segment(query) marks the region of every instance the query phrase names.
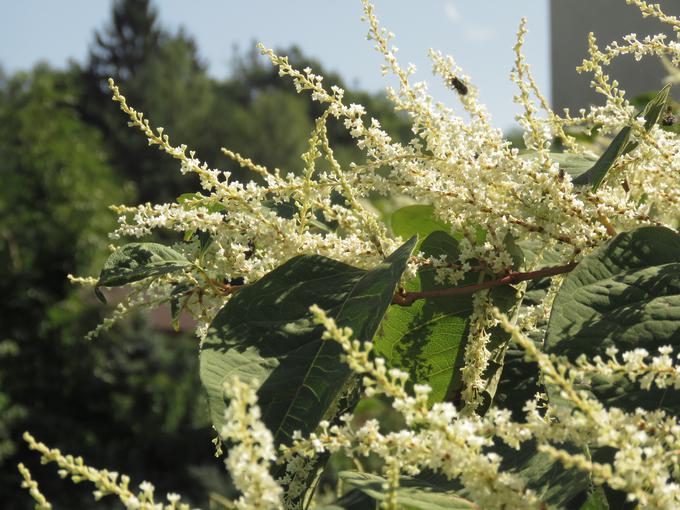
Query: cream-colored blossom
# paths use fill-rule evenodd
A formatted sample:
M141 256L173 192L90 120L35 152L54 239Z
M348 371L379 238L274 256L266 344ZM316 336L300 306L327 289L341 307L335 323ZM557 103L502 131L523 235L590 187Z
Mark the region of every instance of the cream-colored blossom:
M190 505L181 502L179 497L174 494L167 494L167 502L156 501L154 495L154 487L151 483L144 481L139 486L139 490L135 492L130 487L130 480L128 476L111 471L98 469L86 465L82 457L74 457L70 455L64 455L57 449L50 449L27 432L23 436L29 448L39 453L43 464L54 462L58 467L58 473L63 478L70 478L75 483L86 481L92 483L95 488L93 492L94 499L98 500L109 495L115 496L129 510L190 510ZM24 468L22 474L29 485L32 494L38 503L45 505L44 509L50 508L49 504L40 500L33 494L34 488L37 492L37 485L33 486L29 480L28 473Z
M271 463L276 459L273 437L271 433L260 420L260 415L255 388L235 377L224 384L225 395L229 398L229 404L225 412L225 424L220 431L220 438L230 444L225 462L236 488L241 492L241 497L234 503L239 510L266 510L282 508L282 489L272 477L269 471Z

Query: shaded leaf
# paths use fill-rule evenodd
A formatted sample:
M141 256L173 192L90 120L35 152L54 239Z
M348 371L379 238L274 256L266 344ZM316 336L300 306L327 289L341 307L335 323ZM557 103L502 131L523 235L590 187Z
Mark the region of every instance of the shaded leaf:
M396 491L397 500L399 507L405 510L461 510L478 509L477 505L458 495L422 481L402 476L400 480L400 485ZM378 502L382 502L387 496L388 491L386 487L387 481L383 478L376 475L354 471L341 471L339 476L345 483L356 488Z
M577 185L591 185L593 189L597 189L616 160L625 153L628 148L632 129L629 125L620 130L605 151L592 167L577 178L573 179L573 183Z
M104 286L111 287L124 285L150 277L170 273L183 269L191 264L184 256L171 248L157 243L132 243L123 246L110 255L101 271L97 287Z
M601 487L596 487L591 490L585 503L581 506L579 510L609 510L610 508L604 489Z
M593 189L597 189L604 179L609 170L620 156L634 150L637 145L635 142L630 142L630 137L632 133L632 127L626 126L618 133L602 155L590 169L572 181L578 185L585 185L590 184ZM667 101L670 88L670 84L664 87L645 107L636 117L644 116L645 120L644 130L649 131L657 123Z
M522 444L519 450L515 450L504 444L496 447L494 451L502 456L501 471L508 471L520 477L529 489L533 490L541 501L545 502L551 508L578 508L586 499L590 486L590 482L588 474L575 468L566 469L560 461L554 459L545 453L538 452L535 441L531 440ZM583 453L569 444L563 444L559 446L571 453Z
M569 175L574 179L590 169L597 160L589 156L566 153L550 153L550 158L554 161L558 163L560 169L564 170L565 173Z
M505 354L503 371L499 381L496 396L496 404L500 407L510 410L513 414L513 418L518 421L523 419L525 415L523 408L528 395L534 395L538 392L546 392L540 381L540 371L535 361L525 359L525 350L513 343L509 343ZM528 281L526 289L519 305L521 314L523 308L531 306L540 306L546 296L551 283L551 278L542 278ZM528 336L539 348L543 346L547 320L541 320L536 325L537 330L529 332ZM547 257L551 265L555 265L559 259L553 261L551 257Z
M644 227L617 236L607 244L585 257L566 278L554 301L545 342L547 353L565 356L573 361L582 353L592 359L596 354L606 358L605 352L608 347L615 347L622 351L643 348L654 354L660 346L680 343L680 235L665 227ZM623 378L613 380L595 378L591 389L597 396L612 405L629 409L637 407L652 408L673 408L677 414L680 409L680 398L675 391L645 390Z
M208 232L200 231L198 232L199 244L199 257L202 259L207 251L211 245L213 241L211 236Z
M655 124L658 123L660 117L666 105L671 87L671 84L666 84L659 92L645 107L641 113L641 114L645 119L645 123L644 127L646 131L650 131Z
M276 202L273 200L265 200L262 204L263 206L276 212L279 217L290 219L299 214L300 209L293 200ZM322 231L328 232L332 231L331 226L322 221L323 217L320 213L317 213L316 217L311 217L307 219L307 224L316 228Z
M501 378L504 371L505 358L510 342L510 335L501 326L494 326L488 330L489 336L489 340L486 347L490 354L488 364L483 376L486 382L482 397L482 403L475 411L482 416L490 408L494 401ZM489 291L489 296L494 307L498 308L501 312L509 315L511 310L517 305L517 291L512 287L508 285L494 288Z
M107 302L106 298L99 287L95 287L94 290L95 295L100 302L104 304L108 303Z
M315 506L312 510L376 510L378 507L378 503L368 495L357 489L353 489L342 496L342 497L330 504L319 507Z
M339 401L355 383L356 377L341 360L342 348L335 342L321 340L322 327L314 324L308 308L313 304L320 306L341 326L352 327L356 339L371 340L389 304L416 241L413 237L373 270L366 271L321 256L309 255L295 257L256 282L240 290L217 314L201 347L200 360L201 381L208 394L209 407L214 426L219 431L224 423L225 399L222 385L235 374L244 381L258 381L258 396L264 422L271 431L277 444L290 442L295 429L307 434L314 430L322 419L332 420L338 411ZM353 407L351 402L342 405Z
M395 305L390 308L374 341L376 354L384 358L389 366L401 369L410 374L409 382L413 384L428 384L432 389L429 399L430 403L446 400L456 401L462 389L461 370L464 364L464 352L469 330L469 323L472 310L472 294L442 298L419 300L407 307ZM485 376L489 383L485 391L483 412L491 405L502 370L505 352L510 336L500 328L490 329L491 338L488 347L491 352L491 360ZM459 256L458 241L444 232L437 231L430 234L421 244L420 249L426 256L437 257L445 256L447 260L456 261ZM411 292L448 288L449 284L435 282L436 270L431 267L422 267L413 281L407 282L405 290ZM516 292L512 287L504 286L489 291L494 305L506 313L516 304ZM480 274L472 271L457 285L462 287L479 283Z
M511 256L513 261L513 270L519 271L524 265L525 260L523 251L521 247L517 244L513 235L509 231L504 238L503 242L505 248Z

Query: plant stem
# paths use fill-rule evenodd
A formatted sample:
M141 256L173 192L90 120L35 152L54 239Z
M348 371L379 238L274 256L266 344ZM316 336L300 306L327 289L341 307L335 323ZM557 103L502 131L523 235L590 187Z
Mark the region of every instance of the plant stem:
M565 265L551 267L529 272L511 272L497 279L491 280L477 284L460 287L412 292L399 292L394 295L392 303L402 306L409 306L416 300L423 299L464 295L499 286L506 285L539 278L554 276L560 274L568 273L576 267L576 261Z

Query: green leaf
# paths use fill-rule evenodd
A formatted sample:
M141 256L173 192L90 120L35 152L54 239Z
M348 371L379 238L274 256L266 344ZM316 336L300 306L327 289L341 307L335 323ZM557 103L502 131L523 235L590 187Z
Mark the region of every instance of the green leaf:
M271 210L275 211L278 216L284 218L289 219L299 214L300 209L293 200L277 202L270 199L262 202L262 205ZM317 213L317 217L312 217L307 219L307 224L320 230L326 232L332 232L332 227L320 220L322 219L321 215Z
M524 350L511 343L507 348L503 362L503 369L498 382L494 402L497 407L510 410L514 420L521 422L525 417L524 407L527 398L545 390L541 384L540 371L536 363L526 359Z
M511 473L521 479L528 488L534 491L540 500L545 503L547 509L566 509L579 508L587 499L588 491L593 489L589 474L576 468L566 469L560 461L552 458L549 454L538 452L536 440L530 440L521 444L520 449L515 449L510 447L502 441L497 441L489 450L501 457L501 466L498 472ZM420 481L432 484L439 488L454 492L464 498L470 498L470 494L458 480L449 480L441 474L427 470L415 477ZM584 453L584 451L564 442L560 447L572 454ZM524 394L523 402L527 399Z
M590 169L573 180L574 185L586 185L590 184L594 190L597 189L616 160L625 153L629 143L632 130L631 126L626 126L618 133L602 155Z
M371 497L357 489L353 489L342 496L342 497L330 504L320 507L314 506L311 510L377 510L377 502Z
M199 256L202 260L213 241L212 236L207 232L203 231L199 231L198 235L199 241Z
M622 351L643 348L654 354L660 346L677 344L680 340L680 234L663 227L644 227L617 236L607 244L585 257L566 278L554 301L545 341L547 353L565 356L573 362L581 353L591 358L598 354L606 359L605 350L613 346ZM594 380L591 389L597 396L613 405L630 409L637 407L652 408L659 406L680 410L680 397L676 391L643 390L625 378L614 380Z
M487 237L488 231L482 227L478 226L475 231L475 241L477 245L483 245L485 242Z
M554 249L546 247L544 243L540 241L527 239L523 239L515 242L521 250L525 260L526 266L534 268L540 268L558 265L563 263L563 257L557 252ZM532 285L530 281L528 285Z
M495 398L496 406L512 411L514 420L521 421L525 416L523 409L527 395L534 395L539 392L546 392L541 383L540 371L536 362L525 359L525 350L511 342L507 347L503 363L503 370L499 380ZM551 278L543 278L528 281L526 290L519 305L520 313L526 306L539 306L544 300L551 283ZM541 320L536 325L538 331L529 333L529 337L536 345L540 349L543 345L547 320Z
M528 488L533 490L541 501L555 508L578 508L578 503L584 502L586 492L590 487L590 482L588 474L575 468L566 469L560 461L554 459L546 453L538 452L535 441L531 440L522 444L519 450L515 450L504 444L499 445L493 450L504 458L500 468L502 472L509 471L522 479ZM560 447L574 454L583 452L568 444L561 444Z
M472 311L472 295L465 295L457 297L414 301L409 307L391 306L374 340L376 354L384 358L389 366L399 368L410 373L410 382L417 384L427 384L431 386L430 403L446 400L461 391L460 369L463 363L464 343L468 334L469 317ZM458 242L443 231L432 232L422 243L420 249L427 256L447 256L448 260L456 261L459 255ZM429 266L420 269L416 278L406 283L405 290L410 291L431 290L448 287L435 282L435 270ZM460 285L477 283L478 273L469 275Z
M666 84L659 92L645 107L641 113L641 114L645 119L645 124L644 129L649 132L658 121L666 105L671 87L671 84Z
M585 503L581 506L579 510L609 510L610 508L604 489L601 487L594 487L589 494L587 499Z
M573 178L573 179L581 175L591 168L597 160L589 156L566 153L550 153L550 159L558 163L560 169Z
M550 159L558 164L560 169L571 176L572 179L575 179L590 169L597 160L597 158L593 158L589 156L569 153L550 152L548 155ZM537 157L537 151L533 151L526 150L519 155L520 158L525 159L532 159Z
M184 193L177 197L176 201L180 204L184 204L188 202L189 200L193 200L203 198L203 197L204 196L199 193ZM188 208L188 203L187 206Z
M105 286L110 287L121 286L153 276L157 276L181 270L192 264L185 257L176 251L164 245L153 243L132 243L123 246L110 255L101 271L97 287Z
M396 491L397 502L400 509L409 510L459 510L478 509L477 505L452 492L444 490L423 481L405 477L401 477L399 486ZM383 478L376 475L354 471L341 471L338 476L349 486L355 487L378 502L384 501L389 493L386 487L387 481Z
M256 282L240 290L217 314L201 347L200 360L201 381L207 392L211 418L218 432L224 423L225 399L222 385L235 375L245 381L258 381L258 395L263 421L272 432L277 444L290 442L294 431L300 430L303 435L312 432L322 419L333 420L339 411L339 402L355 384L357 378L341 359L342 349L336 342L321 340L323 328L313 323L309 308L313 304L320 306L341 326L351 327L356 338L363 340L372 339L389 304L416 242L416 238L412 238L371 271L359 269L321 256L309 255L295 257ZM347 407L352 408L355 402L348 402Z
M405 239L417 234L421 241L416 248L418 249L423 240L429 235L436 231L442 231L450 233L451 227L434 216L434 207L430 205L411 205L399 209L393 213L390 221L392 230L394 234Z
M632 133L632 127L626 126L618 133L602 155L590 169L572 181L577 185L585 185L590 184L593 189L597 189L604 179L609 170L620 156L634 150L638 143L630 142L630 137ZM644 129L649 132L653 126L657 123L667 101L670 88L670 84L664 87L645 107L636 117L642 115L645 119Z
M395 305L391 306L374 341L376 354L384 358L389 366L406 371L410 374L410 382L414 384L428 384L432 389L429 399L430 404L444 400L455 401L462 390L461 369L464 363L463 357L469 330L469 323L472 310L472 294L442 298L419 300L407 307ZM510 336L500 328L493 328L490 332L491 338L488 347L491 352L491 359L485 376L489 383L485 391L483 410L489 409L503 368L503 361ZM437 257L444 256L451 261L456 261L459 256L458 241L444 232L437 231L430 234L421 244L420 249L427 256ZM412 292L441 289L450 285L435 282L436 270L431 267L422 267L414 280L407 282L405 291ZM507 313L516 303L516 292L510 285L493 289L489 294L495 306ZM470 273L457 285L462 287L479 283L480 273Z

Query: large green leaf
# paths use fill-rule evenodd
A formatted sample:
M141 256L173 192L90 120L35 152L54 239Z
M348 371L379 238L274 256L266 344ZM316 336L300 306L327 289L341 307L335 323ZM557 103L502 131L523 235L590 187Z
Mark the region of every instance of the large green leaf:
M570 175L572 179L578 177L592 167L596 160L596 159L583 155L579 155L568 153L551 153L550 157L553 161L557 162L561 170Z
M394 234L405 239L417 234L422 243L427 236L436 231L451 232L451 227L434 216L434 207L430 205L411 205L400 208L391 215L391 227Z
M617 236L607 244L584 258L566 278L554 302L547 330L545 345L548 353L566 356L573 361L582 353L591 358L597 355L605 356L605 350L612 345L622 351L644 348L653 353L660 346L677 344L680 340L680 234L663 227L644 227ZM623 378L615 381L595 379L591 388L597 396L614 405L626 408L659 406L663 402L663 406L679 410L680 398L675 391L660 392L655 390L645 391Z
M531 440L522 444L519 450L515 450L503 445L498 447L494 450L501 455L503 459L501 470L510 472L518 476L523 480L527 487L535 492L541 501L545 502L549 508L578 508L586 499L591 484L587 473L575 468L566 469L560 461L554 459L546 453L538 452L535 441ZM572 453L583 453L577 449L563 443L560 447Z
M309 308L313 303L319 305L341 326L351 327L357 339L371 340L389 304L416 241L413 237L373 270L366 271L320 256L299 256L287 262L258 281L240 290L217 314L201 347L200 360L200 376L206 391L213 425L219 431L224 421L225 401L223 386L234 374L246 381L258 381L258 396L264 422L272 432L277 443L289 443L295 430L306 434L314 430L322 419L332 420L338 411L339 402L356 380L349 368L341 360L342 348L335 342L321 340L322 328L313 323Z
M576 468L568 469L558 460L552 458L549 454L538 452L536 440L530 440L521 444L518 450L510 447L502 441L498 441L490 450L501 458L501 466L499 471L511 473L523 481L527 488L532 490L545 505L546 510L551 509L566 509L579 508L587 500L589 491L593 489L589 474ZM469 491L457 480L447 480L443 475L430 471L426 471L416 477L440 488L454 492L460 496L470 499ZM573 454L584 452L570 444L564 443L559 447Z
M512 269L518 271L524 266L525 262L525 258L524 253L519 243L515 239L515 238L509 231L505 236L503 241L505 249L507 250L511 257L513 262L513 266Z
M97 289L102 286L111 287L120 286L147 278L177 271L182 269L192 264L184 256L169 247L155 243L131 243L121 247L111 254L105 263L97 283Z
M444 400L458 393L461 388L460 368L463 362L464 342L467 337L469 317L472 311L471 294L459 297L419 300L407 307L394 305L390 308L375 338L375 353L386 359L389 366L399 368L410 373L410 381L419 384L428 384L433 388L430 397L431 403ZM447 256L448 260L456 261L459 255L458 242L445 232L437 231L429 235L423 242L420 249L427 256ZM435 270L430 267L423 267L416 278L406 284L406 291L432 290L448 286L435 283ZM473 273L461 285L477 283L478 273Z
M410 383L431 385L430 403L446 400L456 400L462 388L461 372L472 306L472 294L440 298L418 300L407 307L395 305L390 308L375 339L375 353L386 359L388 365L410 372ZM491 352L491 359L485 377L489 383L484 392L483 412L491 405L503 367L503 361L510 336L500 328L492 328L488 348ZM437 257L446 256L448 261L456 261L459 256L458 241L444 232L437 231L430 234L421 244L420 249L426 256ZM406 291L412 292L441 289L450 285L435 282L435 270L431 267L420 268L416 278L406 284ZM504 312L508 311L516 304L516 292L511 286L504 286L490 290L490 296L494 305ZM472 271L457 285L462 286L477 284L480 280L480 274ZM516 263L521 264L521 251L511 238L506 243L515 249Z
M402 477L396 493L399 508L406 510L463 510L478 509L477 505L452 492L444 490L426 482L406 477ZM339 477L349 486L354 487L380 503L387 497L386 480L376 475L354 471L344 471L339 473Z
M591 185L593 189L597 189L604 179L608 171L619 157L633 150L638 144L629 140L633 129L629 126L625 126L616 136L602 155L590 169L573 180L574 184L581 185ZM646 119L644 127L647 132L657 123L667 101L670 88L670 85L666 85L645 107L636 117L642 116Z

